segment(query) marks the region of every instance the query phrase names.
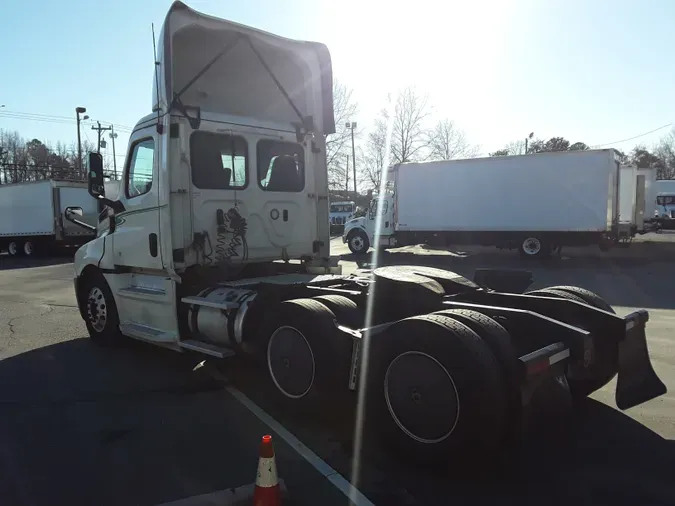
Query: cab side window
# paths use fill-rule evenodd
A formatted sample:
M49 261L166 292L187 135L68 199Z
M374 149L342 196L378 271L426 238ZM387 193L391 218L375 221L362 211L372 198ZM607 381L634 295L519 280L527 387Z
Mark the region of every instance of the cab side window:
M139 141L133 145L128 168L125 187L127 198L133 198L146 194L151 190L153 181L154 151L154 141L151 137Z

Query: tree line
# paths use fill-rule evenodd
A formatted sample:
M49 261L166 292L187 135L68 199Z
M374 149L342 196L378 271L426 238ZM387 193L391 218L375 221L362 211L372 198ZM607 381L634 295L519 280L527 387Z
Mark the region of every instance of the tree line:
M434 118L432 114L433 108L428 96L413 87L407 87L396 94L388 96L385 106L378 113L369 131L358 131L359 145L357 152L357 175L360 189L379 187L386 160L387 137L390 138L389 163L431 161L468 158L481 156L481 149L479 145L471 143L464 131L450 118ZM348 177L346 169L351 152L350 138L352 132L344 125L358 115L358 104L352 100L352 91L337 81L334 86L336 133L327 137L328 153L329 185L332 191L345 189ZM658 179L675 179L675 129L653 146L638 144L627 153L617 150L622 163L632 163L641 168L655 167ZM491 152L486 156L501 156L531 154L545 152L585 150L591 149L586 143L579 141L572 142L560 136L542 139L531 136L531 138L508 142L501 150ZM349 182L349 189L353 188L353 182Z
M481 156L480 145L471 143L466 134L451 118L433 115L433 106L428 95L413 87L407 87L395 94L388 95L384 106L377 114L368 130L362 128L355 130L357 179L359 193L378 187L386 164L457 159ZM58 177L64 179L81 179L85 176L78 163L78 150L75 142L68 145L61 142L51 145L38 139L25 140L17 131L0 130L0 184L12 183ZM332 192L352 191L354 186L352 161L351 129L347 124L358 118L359 108L350 88L336 80L334 84L334 110L336 133L327 136L326 145L329 187ZM675 129L654 146L637 145L627 153L619 152L622 162L633 163L640 167L655 167L658 179L675 179ZM490 157L560 151L588 150L589 146L582 141L571 142L564 137L536 138L532 134L530 138L509 142L501 149L488 153ZM83 139L82 154L96 150L95 144ZM104 167L112 174L109 157L104 157Z

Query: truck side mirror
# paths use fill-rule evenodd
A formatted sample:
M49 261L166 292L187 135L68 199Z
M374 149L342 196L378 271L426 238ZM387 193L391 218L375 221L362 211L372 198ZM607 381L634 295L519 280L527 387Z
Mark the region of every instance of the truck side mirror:
M97 199L101 197L105 197L105 192L103 168L103 160L101 154L92 152L93 153L89 153L88 174L88 191L91 196Z

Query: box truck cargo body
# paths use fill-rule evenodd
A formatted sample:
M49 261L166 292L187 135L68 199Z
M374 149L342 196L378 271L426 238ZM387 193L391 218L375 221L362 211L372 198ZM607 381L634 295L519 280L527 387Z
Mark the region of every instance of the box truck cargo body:
M439 245L462 244L494 245L503 248L517 248L526 256L536 256L566 245L598 244L604 249L620 238L634 236L634 200L629 198L625 211L627 218L620 221L621 209L620 181L622 169L615 151L607 150L543 153L532 155L495 157L420 163L405 163L392 167L388 175L389 189L373 203L367 217L347 223L343 238L353 252L365 252L370 245L401 245L427 243ZM379 202L382 219L380 233L375 233ZM629 193L638 191L634 183L626 189Z
M99 212L97 202L90 196L85 182L45 180L41 181L4 185L0 186L0 249L8 251L11 256L22 255L30 256L47 252L55 247L64 246L80 246L93 238L96 234L64 219L64 211L69 205L83 208L82 220L92 225L96 225Z

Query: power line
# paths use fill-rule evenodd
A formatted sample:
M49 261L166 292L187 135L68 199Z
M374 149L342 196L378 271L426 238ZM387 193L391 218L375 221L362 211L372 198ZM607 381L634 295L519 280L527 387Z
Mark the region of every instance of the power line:
M640 138L673 125L673 123L669 123L664 125L644 133L629 138L602 144L592 146L592 148L598 148L615 144L626 142Z
M42 114L17 111L4 111L0 111L0 118L4 117L7 118L50 123L63 124L75 124L77 119L64 116ZM134 128L124 125L118 124L114 124L115 128L119 131L126 131L131 132ZM82 124L91 125L97 124L91 120L88 122L83 121ZM109 122L103 122L105 123L112 124Z

